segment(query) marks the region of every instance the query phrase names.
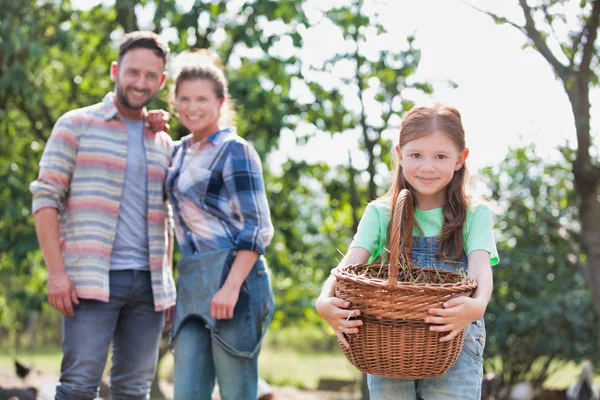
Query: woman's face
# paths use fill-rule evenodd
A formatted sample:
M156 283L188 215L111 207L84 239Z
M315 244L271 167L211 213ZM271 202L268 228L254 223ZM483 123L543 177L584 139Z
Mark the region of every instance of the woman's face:
M225 98L218 98L216 94L214 84L211 80L203 79L195 79L193 80L186 80L180 83L178 89L176 98L177 106L177 110L181 123L194 134L198 134L204 137L209 135L218 131L218 123L220 115L220 111Z

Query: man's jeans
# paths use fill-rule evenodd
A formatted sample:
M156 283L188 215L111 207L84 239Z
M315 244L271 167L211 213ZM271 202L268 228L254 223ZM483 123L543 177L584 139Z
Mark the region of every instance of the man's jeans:
M98 388L106 363L110 344L112 340L113 352L110 384L111 400L135 400L148 399L151 384L156 370L159 344L164 324L164 312L155 312L149 271L124 270L110 272L110 299L108 303L95 300L79 299L79 305L75 305L75 316L63 318L63 358L61 368L60 384L57 388L56 400L90 400L97 397Z

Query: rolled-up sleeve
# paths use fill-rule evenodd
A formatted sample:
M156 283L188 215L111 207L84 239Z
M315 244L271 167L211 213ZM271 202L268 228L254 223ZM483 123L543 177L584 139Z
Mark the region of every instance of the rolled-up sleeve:
M243 226L236 240L235 247L240 250L251 250L263 255L265 249L272 239L274 232L270 217L270 213L262 173L262 166L260 158L254 148L246 143L233 143L230 148L229 154L223 170L223 178L225 186L232 195L232 199L242 218Z
M39 166L40 166L39 173L37 179L30 184L30 190L32 194L32 211L34 213L43 208L51 207L62 210L68 193L71 179L75 165L77 150L77 139L70 118L63 116L57 121L45 146Z

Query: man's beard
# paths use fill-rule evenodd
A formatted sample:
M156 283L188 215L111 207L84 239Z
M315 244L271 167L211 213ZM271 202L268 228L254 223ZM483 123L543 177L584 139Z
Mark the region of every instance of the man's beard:
M148 99L148 100L143 102L143 104L137 105L132 105L127 98L126 93L122 88L117 81L116 89L116 93L118 101L124 106L131 109L135 110L139 110L142 109L152 101L153 97L151 95ZM151 92L148 90L144 90L143 92L148 94Z

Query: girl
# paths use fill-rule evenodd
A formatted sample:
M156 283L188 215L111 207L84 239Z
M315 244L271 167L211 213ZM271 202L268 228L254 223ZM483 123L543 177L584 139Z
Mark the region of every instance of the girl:
M233 127L225 127L228 108L227 82L221 69L212 63L206 53L192 55L174 78L173 98L180 121L191 133L177 144L167 179L167 192L175 213L176 235L183 257L178 266L178 295L172 330L175 356L174 377L174 399L209 399L217 379L222 400L257 399L258 351L273 312L273 295L263 254L274 233L262 178L261 160L253 147L237 135Z
M491 213L486 206L471 207L466 194L467 172L465 162L469 152L465 145L464 132L459 112L451 107L437 105L433 107L418 106L408 112L401 125L399 143L395 148L399 162L394 174L395 178L387 195L369 204L366 209L350 248L340 265L371 263L378 256L385 256L390 219L397 197L402 189L410 189L415 201L415 228L413 232L412 263L418 266L455 271L468 265L469 276L478 281L478 286L471 297L460 297L445 302L442 309L431 309L425 323L431 324L430 331L447 332L439 341L450 341L466 327L465 345L455 365L442 376L419 380L394 379L373 375L367 376L371 399L436 399L480 399L483 355L485 336L483 316L492 291L492 277L491 266L499 262L492 230ZM332 327L343 345L349 347L344 335L358 332L363 321L348 318L360 315L360 310L351 309L350 304L334 296L335 277L331 275L327 280L316 305L317 311Z

